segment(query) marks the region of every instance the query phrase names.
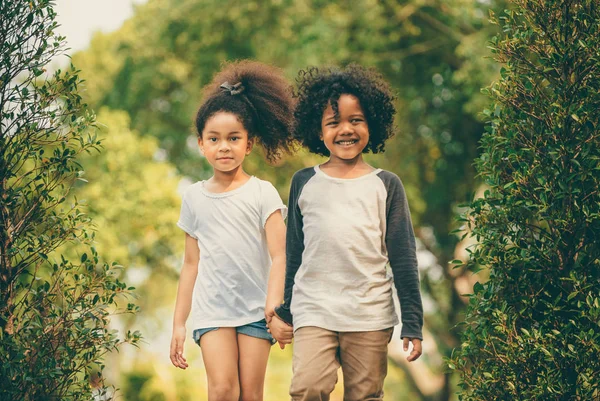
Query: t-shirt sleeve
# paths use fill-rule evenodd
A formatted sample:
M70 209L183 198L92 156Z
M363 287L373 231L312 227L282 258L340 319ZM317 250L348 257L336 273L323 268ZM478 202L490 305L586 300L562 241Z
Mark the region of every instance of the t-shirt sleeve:
M417 338L422 339L423 311L420 288L415 238L408 204L403 185L396 175L388 172L384 180L387 191L386 212L387 227L385 240L392 272L400 303L402 323L401 337Z
M270 216L277 210L281 210L282 216L285 219L287 215L287 208L282 201L280 196L275 187L271 183L263 181L261 187L261 204L260 208L261 212L261 226L264 228L267 221Z
M189 196L187 192L183 197L181 207L180 216L177 225L184 231L192 237L198 239L194 232L195 230L195 218L192 210L189 204L188 198Z

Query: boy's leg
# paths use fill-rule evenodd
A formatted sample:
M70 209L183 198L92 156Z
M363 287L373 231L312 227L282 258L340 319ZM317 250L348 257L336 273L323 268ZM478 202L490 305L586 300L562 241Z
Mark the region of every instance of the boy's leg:
M383 400L383 385L387 370L387 347L392 335L393 328L383 330L367 332L346 332L340 333L340 360L344 381L344 401L368 401Z
M338 360L339 342L338 333L316 327L302 327L295 331L293 349L293 374L290 392L293 401L326 401L330 399L330 395L334 388L337 381L337 371L340 365Z
M270 349L272 345L269 340L254 337L238 333L239 361L239 377L241 394L240 401L263 401L263 395L265 375Z
M208 332L200 337L200 345L204 363L207 374L208 388L208 401L238 401L240 392L238 369L238 346L236 328L220 328L217 330Z

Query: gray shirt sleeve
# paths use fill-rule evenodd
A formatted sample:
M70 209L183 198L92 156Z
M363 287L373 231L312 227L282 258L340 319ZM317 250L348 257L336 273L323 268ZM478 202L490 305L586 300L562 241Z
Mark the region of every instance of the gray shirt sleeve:
M286 238L286 269L284 299L284 303L275 309L275 313L285 322L291 325L293 324L293 318L290 310L295 276L302 262L302 256L304 249L303 217L298 204L298 200L304 186L315 173L314 168L307 168L297 172L292 179L290 190L288 205L288 214Z
M399 177L389 171L382 171L378 175L382 180L387 190L386 209L386 236L385 241L395 285L400 303L402 323L401 337L418 338L422 340L423 310L420 291L415 239L409 208L404 189Z

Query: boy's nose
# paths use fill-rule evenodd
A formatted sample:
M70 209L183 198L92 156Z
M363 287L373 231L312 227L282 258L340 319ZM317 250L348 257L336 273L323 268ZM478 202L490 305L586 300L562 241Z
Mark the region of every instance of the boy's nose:
M340 124L340 135L350 135L354 133L354 130L351 124Z

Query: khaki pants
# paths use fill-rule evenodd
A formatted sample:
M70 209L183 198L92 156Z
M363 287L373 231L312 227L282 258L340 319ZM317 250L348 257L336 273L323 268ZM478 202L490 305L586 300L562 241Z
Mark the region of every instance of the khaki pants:
M378 331L362 332L335 332L312 326L299 328L294 335L293 368L293 375L290 392L293 401L328 401L337 381L337 370L341 365L343 374L344 388L344 401L352 401L383 400L383 384L387 371L387 347L392 335L393 328Z

